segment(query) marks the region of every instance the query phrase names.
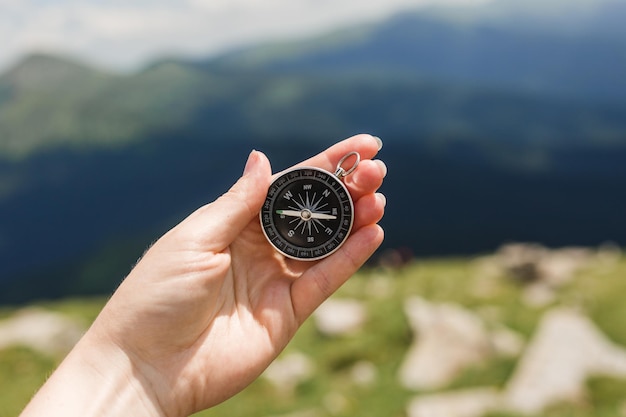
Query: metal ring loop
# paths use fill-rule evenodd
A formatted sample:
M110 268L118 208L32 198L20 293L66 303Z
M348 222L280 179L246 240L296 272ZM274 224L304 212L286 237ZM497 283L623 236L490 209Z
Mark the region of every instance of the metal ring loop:
M341 158L336 167L335 175L341 179L346 176L352 173L357 167L360 162L360 155L357 151L352 151ZM341 166L347 159L352 156L356 156L356 160L352 167L346 170Z

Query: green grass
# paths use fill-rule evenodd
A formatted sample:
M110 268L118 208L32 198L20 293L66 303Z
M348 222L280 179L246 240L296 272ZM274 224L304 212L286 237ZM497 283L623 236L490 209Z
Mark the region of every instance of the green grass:
M349 417L405 416L406 403L417 394L400 387L397 378L398 369L412 340L412 335L403 312L403 300L414 295L438 302L457 302L475 311L489 321L502 323L529 338L545 310L557 304L575 306L586 312L611 339L626 346L626 303L622 302L626 289L626 259L612 266L595 263L580 273L574 281L559 292L558 301L543 309L534 309L524 306L520 299L521 287L504 277L486 277L475 260L461 259L433 259L419 261L403 269L391 272L377 269L363 270L346 284L335 297L360 299L367 306L368 320L363 330L349 336L331 337L320 335L311 320L306 322L284 353L300 352L310 357L315 365L314 375L291 391L278 389L261 377L240 394L213 409L198 413L196 417L238 416ZM47 358L23 348L16 348L0 351L0 417L16 415L61 358ZM589 395L583 405L555 405L542 415L549 417L580 417L584 416L619 417L625 402L626 382L608 378L593 378L588 383ZM496 359L467 370L449 387L454 388L504 385L513 371L516 359ZM45 303L43 307L81 318L87 323L94 319L105 300L101 299L73 300ZM354 365L364 361L375 365L377 376L371 385L357 385L350 376ZM489 417L515 417L511 414L494 413ZM11 313L6 309L0 309L0 319Z

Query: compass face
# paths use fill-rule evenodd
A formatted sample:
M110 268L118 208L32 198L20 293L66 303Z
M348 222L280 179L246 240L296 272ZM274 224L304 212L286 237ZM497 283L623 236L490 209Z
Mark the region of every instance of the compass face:
M316 260L329 255L338 249L348 236L352 226L354 208L349 192L337 176L318 168L307 167L291 170L283 174L272 183L260 214L261 224L266 237L273 246L287 257L302 260Z

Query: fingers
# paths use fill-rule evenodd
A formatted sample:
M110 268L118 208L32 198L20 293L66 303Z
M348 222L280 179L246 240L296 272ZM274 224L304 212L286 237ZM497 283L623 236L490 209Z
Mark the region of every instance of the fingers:
M341 248L336 252L313 266L298 279L293 282L291 289L292 303L296 319L300 324L323 302L331 295L351 276L357 271L382 243L384 237L384 233L381 227L375 224L370 224L355 231Z
M383 218L386 203L386 199L384 195L379 193L371 193L362 197L362 198L355 202L355 217L353 227L355 231L365 226L377 223Z
M312 166L321 168L334 173L338 161L349 152L355 151L359 153L362 160L373 158L382 147L382 143L379 138L366 134L360 134L344 140L332 146L319 154L296 165L296 167L301 166Z
M387 173L387 168L383 161L379 160L364 160L363 159L354 173L345 177L344 182L348 188L353 200L358 200L363 196L374 192L380 188Z
M361 160L356 170L351 174L344 178L344 182L347 186L353 199L355 200L368 193L376 191L380 186L387 172L387 168L383 162L379 160L371 160L378 152L382 147L382 142L380 138L367 134L360 134L344 140L334 145L315 156L293 166L284 171L304 166L309 166L321 168L327 171L334 173L337 167L338 162L348 153L355 151L360 154ZM274 174L273 179L281 175L285 171ZM348 166L353 159L349 159Z
M180 224L186 234L196 237L195 241L200 242L204 250L211 251L220 251L227 247L241 232L259 212L264 201L269 187L271 176L271 169L270 162L264 154L258 151L252 151L247 161L243 176L233 185L229 191L210 204L199 209Z

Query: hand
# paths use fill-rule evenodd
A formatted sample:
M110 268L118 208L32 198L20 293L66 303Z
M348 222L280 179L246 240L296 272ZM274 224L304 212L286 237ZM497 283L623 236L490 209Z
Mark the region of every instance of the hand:
M214 202L199 209L157 241L145 254L109 301L90 329L27 409L23 415L115 415L116 408L123 415L185 416L217 404L234 395L254 380L283 349L306 318L362 265L383 241L383 231L376 223L383 217L385 198L375 192L382 183L387 168L379 161L372 161L379 148L377 141L370 135L359 135L343 141L301 164L320 167L332 171L340 158L351 150L361 153L362 161L346 182L355 203L355 221L351 235L336 253L318 262L303 262L285 258L272 248L263 235L258 216L272 177L269 161L261 152L252 151L242 177L228 192ZM72 404L75 414L62 406L64 380L68 388L75 385L74 399L83 391L90 390L89 407Z

